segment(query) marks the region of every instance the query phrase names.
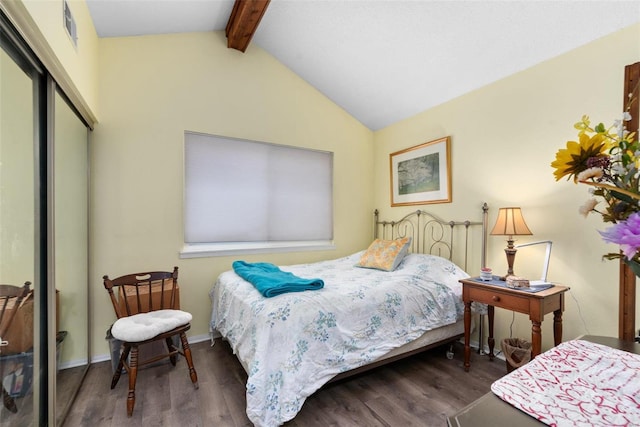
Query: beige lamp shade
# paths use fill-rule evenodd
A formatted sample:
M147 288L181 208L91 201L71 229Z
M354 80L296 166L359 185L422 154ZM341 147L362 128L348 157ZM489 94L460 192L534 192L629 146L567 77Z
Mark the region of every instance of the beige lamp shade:
M499 210L497 219L493 229L490 234L493 235L505 235L509 236L520 235L532 235L532 233L527 226L522 214L521 208L517 207L508 207L504 208L500 208Z

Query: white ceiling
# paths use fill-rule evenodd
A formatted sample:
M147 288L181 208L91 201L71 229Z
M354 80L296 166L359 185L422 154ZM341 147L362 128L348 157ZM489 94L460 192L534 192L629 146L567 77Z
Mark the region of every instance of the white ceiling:
M490 1L426 0L272 0L247 51L257 44L372 130L377 130L517 72L640 21L640 1L532 0ZM104 37L199 31L224 30L233 5L233 0L87 0L98 35Z

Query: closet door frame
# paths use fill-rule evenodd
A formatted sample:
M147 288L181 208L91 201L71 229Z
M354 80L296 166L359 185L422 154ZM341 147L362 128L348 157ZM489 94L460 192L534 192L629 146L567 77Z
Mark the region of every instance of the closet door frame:
M49 379L47 348L47 325L48 311L46 302L48 286L47 268L48 252L47 201L48 197L47 180L47 143L46 132L47 112L43 105L46 99L46 82L44 69L31 52L7 18L0 14L0 46L33 81L32 101L34 109L33 123L34 165L34 269L34 304L33 339L34 343L33 354L33 381L32 385L33 401L32 415L35 425L46 425L48 416L47 411L49 396L47 386Z
M3 3L0 9L0 47L32 78L33 86L34 123L33 128L34 158L34 260L34 314L33 331L34 337L33 360L33 425L56 425L56 378L57 374L56 345L56 300L55 269L54 164L55 143L54 136L55 97L57 91L69 101L64 92L15 28L10 18L15 18L5 14L7 6L19 3ZM83 380L91 364L90 349L90 325L87 317L87 362L82 376ZM78 117L88 129L92 128L72 102L68 102ZM87 296L87 306L90 299L90 290ZM81 387L82 379L76 388ZM87 155L87 173L89 168ZM87 287L90 280L87 276Z

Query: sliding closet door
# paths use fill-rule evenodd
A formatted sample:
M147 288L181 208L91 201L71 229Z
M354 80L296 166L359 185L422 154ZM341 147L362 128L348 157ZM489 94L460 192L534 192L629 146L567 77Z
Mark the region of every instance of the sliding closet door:
M3 13L0 12L0 284L22 285L27 281L32 283L33 295L18 310L8 333L0 339L0 426L61 425L89 366L88 279L88 128L46 70Z
M86 126L60 93L56 91L54 105L53 171L54 244L54 259L55 285L58 303L56 318L57 344L57 365L60 369L58 373L56 385L56 424L59 425L66 413L76 391L79 387L88 364L88 271L88 133Z
M34 99L34 79L16 62L3 45L0 55L0 283L21 286L28 280L36 290L42 284L38 277L39 243L37 194L38 182L37 145L34 141L37 123ZM33 373L33 352L31 348L34 342L34 298L20 310L3 341L9 341L7 345L0 345L0 376L4 398L0 400L0 425L28 426L34 424ZM31 349L30 353L22 352Z

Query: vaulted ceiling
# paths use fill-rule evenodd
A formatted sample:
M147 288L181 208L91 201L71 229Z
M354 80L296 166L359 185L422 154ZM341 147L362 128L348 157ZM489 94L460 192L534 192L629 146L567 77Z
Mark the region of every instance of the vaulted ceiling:
M406 0L271 0L246 51L256 45L268 52L372 130L377 130L573 49L640 21L640 1L513 0L509 1ZM225 31L234 6L234 0L86 0L99 37L112 37L198 31Z

